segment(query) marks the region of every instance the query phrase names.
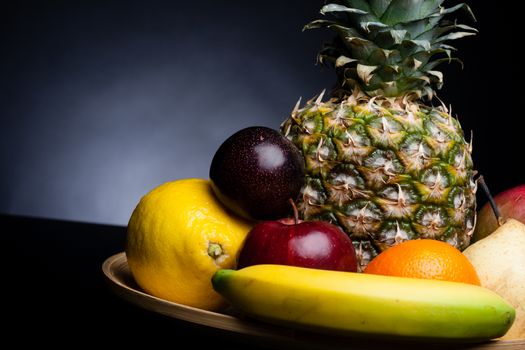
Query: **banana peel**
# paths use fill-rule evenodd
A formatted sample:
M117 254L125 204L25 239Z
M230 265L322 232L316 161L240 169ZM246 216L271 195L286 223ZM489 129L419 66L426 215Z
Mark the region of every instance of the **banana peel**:
M509 303L495 293L483 287L462 283L333 271L278 265L256 265L237 270L218 270L212 278L213 288L223 296L239 311L254 318L284 326L330 334L389 339L402 339L465 342L478 342L500 337L508 331L515 319L515 310Z

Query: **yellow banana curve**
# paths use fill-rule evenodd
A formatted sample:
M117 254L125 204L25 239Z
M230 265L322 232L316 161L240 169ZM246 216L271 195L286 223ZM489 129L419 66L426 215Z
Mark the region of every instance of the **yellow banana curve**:
M388 338L407 338L467 341L481 341L500 337L511 327L515 316L515 309L502 298L488 289L473 285L453 282L373 275L369 274L321 270L279 265L255 265L238 270L218 270L212 280L213 288L228 300L232 305L245 314L269 322L301 329L308 329L320 332L361 336L374 336Z

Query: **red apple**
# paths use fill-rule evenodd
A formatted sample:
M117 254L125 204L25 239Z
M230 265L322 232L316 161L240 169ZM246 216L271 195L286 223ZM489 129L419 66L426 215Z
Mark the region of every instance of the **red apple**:
M357 262L355 250L350 238L338 227L327 222L319 221L302 221L295 219L281 219L274 221L265 221L258 224L249 232L239 256L238 263L238 268L259 264L277 264L331 270L357 272Z
M505 220L509 218L513 218L525 224L525 185L521 185L507 190L496 195L494 199L501 213L502 219ZM477 241L489 235L497 229L498 225L495 215L488 201L479 212L476 226L472 241L473 242Z

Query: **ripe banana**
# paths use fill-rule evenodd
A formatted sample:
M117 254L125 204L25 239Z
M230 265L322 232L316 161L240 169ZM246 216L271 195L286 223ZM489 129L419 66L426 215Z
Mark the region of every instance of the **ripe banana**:
M369 336L389 338L410 338L439 340L480 341L502 336L511 326L515 317L515 311L512 306L492 291L478 286L461 283L332 271L277 265L256 265L237 270L219 270L212 278L213 288L240 311L255 318L282 325L328 333L359 336Z

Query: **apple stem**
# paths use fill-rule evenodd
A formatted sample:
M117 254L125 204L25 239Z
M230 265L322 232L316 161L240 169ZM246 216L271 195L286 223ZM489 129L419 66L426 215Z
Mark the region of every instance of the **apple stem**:
M293 209L294 217L294 221L297 226L299 219L299 217L298 210L292 198L289 198L289 202L291 203Z
M489 202L497 220L498 226L501 226L503 223L503 219L501 215L498 207L494 200L493 196L492 196L488 187L482 175L480 175L477 181L481 186L483 190L488 198Z

